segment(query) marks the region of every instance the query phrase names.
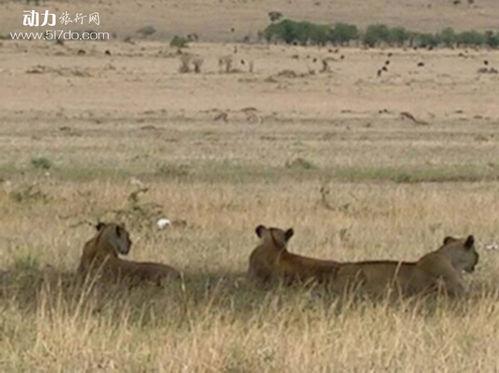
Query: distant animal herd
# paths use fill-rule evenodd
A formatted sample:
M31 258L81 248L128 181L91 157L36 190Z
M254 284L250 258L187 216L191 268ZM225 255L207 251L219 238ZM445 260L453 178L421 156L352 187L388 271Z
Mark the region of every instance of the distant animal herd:
M381 296L387 293L398 296L409 296L440 292L453 296L461 296L467 292L462 275L463 271L473 272L479 260L473 235L463 238L445 237L439 248L426 254L414 262L387 260L348 262L341 262L334 260L324 260L297 255L288 251L288 243L295 233L291 227L287 230L260 225L254 230L261 243L250 253L247 278L257 286L264 287L274 284L286 286L293 284L317 284L332 292L340 294L359 292L369 295ZM132 245L129 233L124 225L116 223L97 223L95 235L84 245L77 274L85 278L93 278L105 282L120 282L132 286L151 284L162 286L168 282L181 281L184 276L182 271L161 263L151 262L137 262L121 258L129 253Z

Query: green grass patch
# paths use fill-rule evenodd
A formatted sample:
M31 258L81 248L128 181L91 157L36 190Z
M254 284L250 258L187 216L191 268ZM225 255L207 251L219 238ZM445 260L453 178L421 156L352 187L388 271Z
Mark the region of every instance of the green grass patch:
M272 166L234 161L203 161L184 164L165 163L157 166L145 167L118 165L112 168L108 167L71 165L62 165L51 170L51 178L72 181L90 181L98 179L119 180L127 180L134 176L144 180L176 180L186 183L193 183L197 182L239 184L243 183L276 182L285 179L300 181L329 179L348 182L374 182L413 183L436 182L468 182L495 181L499 180L499 167L487 165L452 165L427 167L423 166L403 166L385 167L381 166L363 167L359 166L347 167L323 167L315 164L304 158L297 158L286 161L282 166ZM11 197L20 201L37 199L42 196L36 188L27 187L12 191ZM10 167L8 173L4 173L3 177L14 177L23 170Z
M499 168L491 169L487 169L477 166L466 165L464 166L453 166L433 168L415 168L393 167L378 167L364 168L358 167L338 169L335 173L335 178L345 181L353 182L374 181L388 181L396 183L412 183L435 182L469 182L492 181L499 180Z
M31 164L34 168L44 170L49 170L53 165L51 161L48 158L44 157L36 157L31 159Z

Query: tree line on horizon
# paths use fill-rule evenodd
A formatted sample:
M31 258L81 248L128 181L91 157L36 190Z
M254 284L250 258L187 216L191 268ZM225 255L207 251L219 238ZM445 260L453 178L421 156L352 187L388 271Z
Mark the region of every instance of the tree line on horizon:
M440 47L482 47L499 48L499 32L489 31L481 32L472 30L457 32L450 26L436 33L412 31L400 26L390 27L384 24L371 24L364 30L359 29L356 25L340 22L331 25L325 24L318 24L307 21L296 21L289 19L284 19L277 22L273 22L258 35L268 42L281 42L298 45L325 45L329 44L339 46L349 45L355 43L370 47L385 45L396 47L402 47L406 46L427 48Z

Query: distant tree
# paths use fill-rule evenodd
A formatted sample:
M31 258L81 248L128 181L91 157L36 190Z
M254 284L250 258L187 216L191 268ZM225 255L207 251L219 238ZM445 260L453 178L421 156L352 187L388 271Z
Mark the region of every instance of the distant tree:
M376 24L374 25L369 25L366 30L363 37L363 43L369 47L373 47L382 42L388 43L390 38L390 30L386 25L382 24Z
M359 38L359 32L357 26L344 23L336 23L330 31L329 39L333 44L337 44L342 45L346 44L352 40L355 40Z
M430 33L415 33L415 37L414 35L415 41L417 46L425 48L430 47L434 47L438 46L439 42L439 38L435 35Z
M451 47L455 45L456 43L456 34L453 28L448 27L443 30L439 33L439 39L441 43L447 47Z
M480 46L485 44L486 40L486 36L476 31L465 31L458 34L457 33L456 41L458 45L473 46Z
M389 44L393 45L400 46L404 45L409 39L411 35L412 34L403 27L394 27L390 29L389 28L389 33L388 40Z

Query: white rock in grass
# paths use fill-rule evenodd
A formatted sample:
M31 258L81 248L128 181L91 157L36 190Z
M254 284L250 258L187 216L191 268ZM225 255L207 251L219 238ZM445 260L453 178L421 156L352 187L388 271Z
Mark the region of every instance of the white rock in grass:
M499 245L496 243L492 243L485 246L486 251L487 250L495 251L499 250Z
M160 230L172 225L170 224L172 224L170 220L165 218L161 218L156 222L157 226Z

